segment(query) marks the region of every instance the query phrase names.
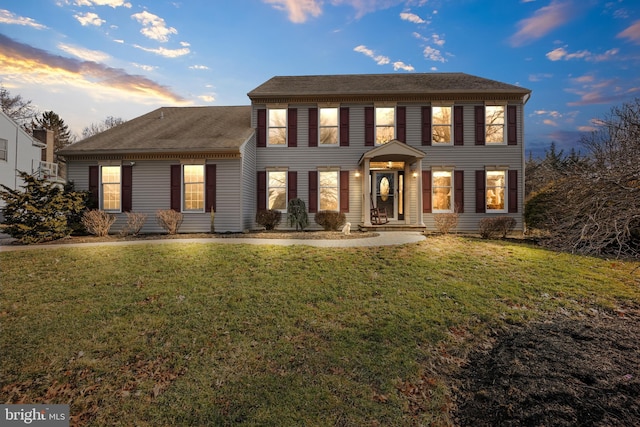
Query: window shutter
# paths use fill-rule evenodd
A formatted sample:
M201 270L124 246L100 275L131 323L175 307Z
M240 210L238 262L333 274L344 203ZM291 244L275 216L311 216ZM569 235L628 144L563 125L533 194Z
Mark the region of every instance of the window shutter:
M432 189L432 175L431 171L422 171L422 183L423 213L432 213L432 197L431 193Z
M266 186L267 186L266 179L267 174L266 171L257 171L257 210L259 211L266 210L267 206L267 201Z
M89 166L89 191L91 199L91 207L98 208L100 207L99 200L99 166Z
M132 208L132 166L128 165L126 166L122 166L122 212L131 212Z
M297 109L291 107L288 111L288 120L287 118L288 126L288 136L287 134L288 147L297 147Z
M509 170L507 179L508 183L508 213L518 213L518 170Z
M517 145L517 107L513 105L509 105L507 108L507 123L508 141L508 145Z
M374 107L365 107L364 111L365 115L365 146L375 146L374 139L374 125L375 127L374 120Z
M257 147L266 147L266 109L257 109L257 139L256 143Z
M396 127L397 137L396 139L406 144L406 107L402 106L396 108L396 122L397 120Z
M309 171L309 213L316 213L318 208L318 175L317 171Z
M181 165L171 165L171 171L170 178L171 176L170 193L170 208L178 212L182 211L181 210Z
M340 196L339 194L340 202L340 212L345 213L349 213L349 171L340 171Z
M288 201L292 200L297 198L297 172L295 171L289 171L288 174L287 178L288 194Z
M216 164L207 164L205 167L205 212L216 211Z
M340 146L349 146L349 124L350 126L349 107L341 107L339 114L339 130Z
M464 144L463 119L463 106L454 106L453 111L454 109L454 145L459 146L465 145Z
M308 147L318 147L318 108L309 108L308 113Z
M432 146L432 132L431 128L432 124L431 119L432 112L430 106L423 106L421 110L422 137L422 146Z
M486 179L484 170L477 170L475 175L476 175L475 179L476 195L476 213L486 213L485 187L485 181Z
M485 145L485 110L484 106L475 106L475 145Z
M456 170L454 173L454 208L457 213L464 213L464 171L460 170Z

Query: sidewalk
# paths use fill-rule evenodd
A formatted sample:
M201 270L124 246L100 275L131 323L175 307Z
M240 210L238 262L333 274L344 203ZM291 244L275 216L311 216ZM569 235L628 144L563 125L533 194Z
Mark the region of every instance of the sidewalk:
M189 243L230 244L269 245L289 246L298 245L321 247L365 247L399 245L419 242L425 239L425 235L417 231L380 231L378 236L355 239L336 240L272 239L250 238L206 238L172 239L144 240L109 242L81 243L37 245L9 245L12 239L4 234L0 234L0 252L13 251L70 247L115 246L154 244Z

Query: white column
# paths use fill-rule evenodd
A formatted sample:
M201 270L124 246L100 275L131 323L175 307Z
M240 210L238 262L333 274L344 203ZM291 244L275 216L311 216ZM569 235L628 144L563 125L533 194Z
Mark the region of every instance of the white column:
M404 173L404 177L403 190L404 188L403 202L404 220L405 224L411 224L410 205L410 197L407 197L410 195L412 187L411 181L414 179L411 172L410 165L405 161Z
M365 157L363 164L363 173L362 175L363 183L362 187L363 191L363 201L364 227L372 227L371 221L370 208L371 210L370 192L371 194L370 187L370 160Z
M423 198L422 177L422 159L416 162L416 170L417 174L416 181L417 187L416 185L417 191L417 221L419 226L423 227L425 226L423 216Z

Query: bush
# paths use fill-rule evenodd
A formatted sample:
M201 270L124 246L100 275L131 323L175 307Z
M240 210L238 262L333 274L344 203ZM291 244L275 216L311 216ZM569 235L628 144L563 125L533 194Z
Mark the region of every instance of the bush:
M296 231L300 230L304 230L309 224L308 215L306 211L306 206L303 200L298 198L294 199L291 199L288 204L288 220L289 226L295 225Z
M315 222L321 226L327 231L336 231L346 223L346 217L344 213L333 211L321 211L315 214Z
M91 210L85 212L82 217L82 223L87 231L91 234L101 237L108 235L110 229L116 218L115 216L103 211L97 210Z
M458 224L458 212L452 212L450 213L446 213L434 214L434 220L436 228L438 231L444 234L447 234L456 228Z
M180 227L183 221L183 214L171 209L166 210L158 210L156 213L156 218L157 222L168 234L173 235L177 234Z
M126 212L127 220L127 225L123 228L122 233L124 235L133 234L131 235L137 236L140 232L146 221L148 215L143 213L130 212Z
M276 226L280 224L281 220L281 212L277 210L261 210L257 212L256 217L256 223L262 226L267 230L273 230Z
M74 220L76 221L85 208L87 193L68 191L61 186L19 171L20 178L24 181L23 190L17 190L1 185L0 198L5 201L5 205L2 209L5 227L3 231L24 244L37 243L58 239L68 236L73 230L71 226Z
M479 228L479 233L483 239L495 238L497 236L505 238L507 234L515 228L516 221L513 217L501 216L500 217L484 218L480 221Z

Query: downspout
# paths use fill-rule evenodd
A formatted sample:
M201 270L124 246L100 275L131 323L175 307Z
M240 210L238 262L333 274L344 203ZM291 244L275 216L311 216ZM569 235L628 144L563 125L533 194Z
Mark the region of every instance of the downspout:
M18 146L19 132L19 128L20 127L16 126L15 150L14 173L14 190L18 190L17 189L18 163Z

